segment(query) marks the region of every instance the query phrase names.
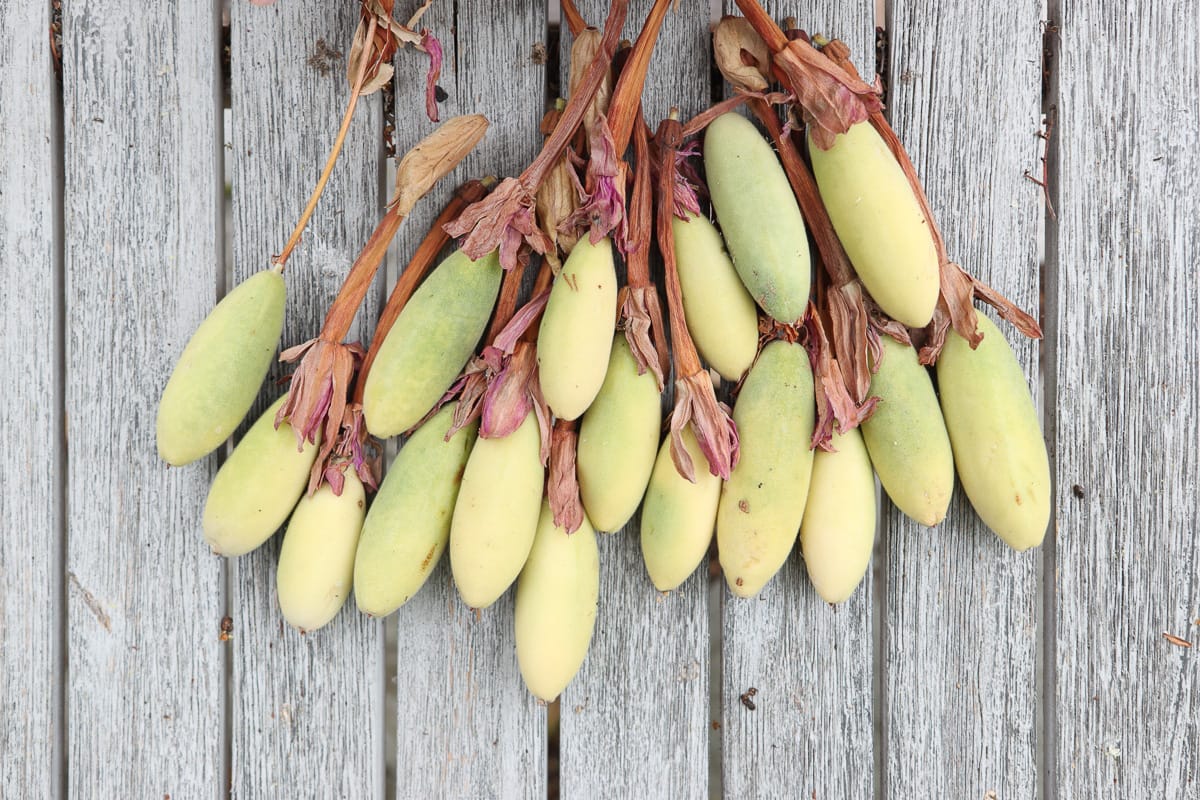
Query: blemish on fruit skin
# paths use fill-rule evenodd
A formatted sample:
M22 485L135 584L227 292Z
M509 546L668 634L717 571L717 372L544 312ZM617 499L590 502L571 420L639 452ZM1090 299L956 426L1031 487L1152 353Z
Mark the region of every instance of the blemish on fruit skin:
M419 571L423 573L428 570L438 545L434 544L430 549L422 561L420 567Z
M1022 500L1021 496L1018 494L1016 495L1015 496L1015 501L1018 506L1022 505Z
M749 513L749 504L745 499L741 499L738 503L738 507L741 512L745 513Z

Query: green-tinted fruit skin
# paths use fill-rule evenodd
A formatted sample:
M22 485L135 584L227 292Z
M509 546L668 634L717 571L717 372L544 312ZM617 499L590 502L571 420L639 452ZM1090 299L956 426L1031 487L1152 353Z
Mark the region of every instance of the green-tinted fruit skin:
M870 122L860 122L836 137L830 150L822 150L810 141L811 162L820 193L834 227L858 276L873 298L888 315L910 327L922 327L930 321L938 296L939 282L938 260L930 229L902 169Z
M932 526L938 524L946 515L954 484L954 462L949 438L938 401L927 369L920 364L915 350L884 335L880 337L884 351L882 360L872 378L870 393L881 400L871 417L860 426L873 465L883 487L897 508L921 525Z
M555 525L548 503L543 502L534 542L517 584L514 619L517 658L525 684L533 695L547 702L553 701L565 688L581 667L589 647L596 619L599 591L599 556L595 532L585 515L580 528L570 534Z
M406 602L422 587L442 556L449 537L451 519L466 463L476 436L477 422L461 429L447 442L444 438L451 424L455 406L448 405L414 431L394 460L369 509L358 545L354 571L355 598L359 609L370 615L380 617L390 614Z
M636 362L624 334L619 331L615 336L604 382L599 393L580 423L576 466L582 501L588 516L599 531L616 531L623 527L633 515L642 499L654 465L661 422L661 398L653 374L648 370L638 375Z
M682 432L685 447L692 459L696 481L692 484L679 474L670 454L671 436L667 436L661 445L647 490L641 517L641 541L643 556L651 582L660 591L669 591L678 587L694 572L706 553L712 538L721 488L721 479L711 474L709 466L689 425Z
M282 331L286 294L284 279L278 271L264 270L248 278L222 299L192 335L163 391L157 414L157 444L160 457L169 464L181 466L211 453L230 436L249 411L268 371Z
M277 588L281 612L289 624L303 632L315 631L333 619L344 604L352 588L355 553L365 514L365 491L352 468L346 471L342 495L335 495L328 484L324 484L314 495L301 498L290 520L280 551L277 574Z
M815 453L808 497L800 533L801 549L810 579L819 596L827 602L836 604L847 600L865 575L873 548L876 519L876 500L874 476L866 448L857 428L844 435L834 432L833 441L836 453L819 450Z
M603 383L616 318L617 282L610 239L605 238L593 246L586 237L578 242L563 265L561 274L555 279L542 319L537 344L540 386L547 403L556 416L565 420L576 420L591 404Z
M672 228L687 327L701 356L727 380L737 382L750 366L757 352L758 342L758 326L757 311L754 301L742 283L726 250L720 234L707 218L689 213L687 220L672 216Z
M720 560L730 590L739 597L751 597L758 593L785 562L795 543L807 500L813 457L810 445L816 419L813 380L807 352L802 345L777 341L767 344L746 378L732 414L740 435L740 460L722 489L717 518L717 535Z
M203 518L204 539L218 555L237 556L252 551L264 542L284 523L304 491L318 451L318 446L305 441L303 452L298 450L294 431L286 421L275 429L274 418L286 395L264 412L243 437L215 476L207 497Z
M750 121L733 112L720 116L708 126L704 144L704 162L712 202L733 262L742 281L758 304L775 320L790 324L801 319L808 304L811 278L811 261L805 225L787 177L772 148Z
M490 606L515 581L527 559L537 526L545 474L540 455L540 434L535 415L531 410L516 431L504 438L478 438L469 456L452 518L449 549L452 571L460 596L469 607L481 609Z
M379 350L364 387L363 412L368 429L373 435L385 438L402 433L418 423L443 395L469 360L487 324L499 290L501 274L497 253L492 253L474 262L457 249L427 277L400 314Z
M986 315L978 314L978 327L984 338L975 351L956 332L950 331L936 366L942 407L959 478L970 501L984 523L1012 548L1022 551L1042 543L1049 521L1051 506L1051 487L1048 457L1033 402L1020 365L1002 334Z

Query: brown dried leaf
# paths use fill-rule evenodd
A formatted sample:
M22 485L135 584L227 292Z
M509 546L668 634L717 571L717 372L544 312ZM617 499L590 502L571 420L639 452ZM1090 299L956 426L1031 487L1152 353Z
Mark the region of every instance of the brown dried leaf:
M769 49L764 41L745 18L726 16L713 28L714 57L718 67L725 78L737 91L762 92L769 88L771 60Z
M449 119L422 140L405 155L398 166L396 178L396 192L390 205L397 208L402 215L407 215L423 195L445 175L454 169L482 138L488 127L488 120L482 115L465 115Z

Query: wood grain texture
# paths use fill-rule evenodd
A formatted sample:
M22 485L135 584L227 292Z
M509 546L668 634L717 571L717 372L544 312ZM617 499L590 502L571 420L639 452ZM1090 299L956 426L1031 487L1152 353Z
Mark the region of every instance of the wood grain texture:
M810 584L798 545L780 573L754 599L740 599L729 593L721 578L723 603L723 777L725 797L771 796L868 798L872 795L874 770L872 718L873 660L873 586L869 575L848 601L834 608L820 599ZM850 3L822 2L801 7L791 2L766 2L762 4L777 20L795 14L800 28L847 41L858 67L868 76L874 74L874 15L872 2L858 0ZM750 707L739 699L752 688L756 690ZM739 14L732 0L724 4L726 13Z
M1015 554L981 523L958 485L946 521L933 530L916 525L885 501L884 534L887 550L885 656L886 796L1034 798L1037 791L1037 741L1042 549ZM1038 170L1041 93L1039 3L1031 0L958 6L934 0L894 0L890 20L890 119L913 159L946 238L951 258L1037 316L1043 207L1040 189L1023 177L1023 170ZM1002 322L1001 328L1020 360L1036 398L1040 394L1039 347Z
M66 414L69 423L67 572L69 677L68 794L83 797L217 797L222 759L222 567L200 540L201 508L216 458L172 470L157 458L154 420L160 393L188 337L214 304L219 263L219 27L213 4L167 2L148 15L141 3L121 0L103 5L71 0L63 3L65 195Z
M382 625L358 613L352 598L328 627L303 636L283 621L276 596L276 566L282 535L277 535L259 550L233 563L231 611L235 626L232 698L232 793L238 797L380 798L384 794ZM284 2L262 7L240 2L232 5L231 60L233 195L233 276L236 284L268 265L271 254L279 251L306 202L329 152L350 94L345 58L358 18L357 4ZM285 348L315 337L349 267L382 214L380 188L381 111L379 95L361 98L339 161L319 205L285 272L288 300L283 337ZM370 292L347 340L365 339L379 311L379 291ZM258 407L277 397L281 389L269 383ZM273 376L290 373L291 366L275 365Z
M1058 798L1200 797L1200 495L1200 429L1200 349L1192 332L1200 321L1196 272L1200 257L1200 196L1195 179L1200 163L1200 39L1195 32L1200 3L1179 1L1142 6L1136 13L1102 3L1061 2L1059 86L1059 226L1051 247L1057 315L1057 681L1051 714L1058 727L1055 780ZM1195 643L1190 650L1165 640L1164 632Z
M708 796L710 654L707 560L678 590L665 595L656 591L648 578L640 549L639 511L622 531L600 537L601 575L600 603L591 650L578 675L562 695L560 725L560 781L563 798L606 796L696 798ZM647 122L653 130L673 105L685 120L708 106L710 101L708 3L688 0L666 16L642 96ZM653 3L648 0L631 1L624 36L633 41ZM589 0L576 4L588 23L602 27L609 4ZM561 84L567 86L571 35L564 24L561 34Z
M50 23L49 5L5 4L0 11L0 107L21 112L0 114L0 278L5 286L4 313L0 328L0 373L9 376L8 400L0 408L0 426L6 443L0 458L0 474L7 476L0 488L0 663L6 665L0 672L0 752L25 754L0 773L0 797L25 795L51 798L61 786L58 778L60 689L61 527L64 499L61 488L62 428L58 356L60 341L57 288L62 266L56 241L58 146L52 124L56 96L55 78L45 35Z
M400 798L546 797L546 712L524 688L515 656L512 591L478 614L463 605L451 581L448 558L444 557L424 589L398 612L396 696L397 708L396 796ZM484 113L491 122L489 132L473 153L419 205L398 238L398 254L404 264L455 186L482 175L515 176L535 157L542 140L536 129L544 109L546 12L544 3L512 0L502 4L478 0L459 0L455 3L435 3L421 22L439 36L445 48L445 66L439 83L448 95L440 107L443 120L457 114ZM400 52L397 63L395 140L400 155L434 128L423 112L425 57L413 52Z

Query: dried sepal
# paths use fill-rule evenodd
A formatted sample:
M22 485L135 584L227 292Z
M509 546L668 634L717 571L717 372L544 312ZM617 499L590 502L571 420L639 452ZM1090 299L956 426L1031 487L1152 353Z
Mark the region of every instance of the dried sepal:
M586 73L591 63L601 51L603 35L601 31L594 27L588 27L577 35L572 45L569 65L568 96L574 96L582 84ZM599 119L607 113L612 91L612 78L610 73L606 71L584 114L582 124L589 141Z
M943 261L940 268L940 293L931 322L926 328L927 339L919 354L920 362L928 366L935 364L944 344L948 330L952 327L975 349L984 336L978 331L976 312L973 303L975 296L996 308L1002 318L1010 322L1027 337L1039 339L1043 336L1037 321L998 292L975 278L953 262Z
M582 525L584 514L576 471L577 435L574 422L558 420L552 431L547 486L546 490L555 525L565 530L567 534L574 533Z
M687 220L690 215L699 216L701 212L698 196L698 188L701 184L698 173L689 159L700 156L699 144L693 139L675 153L675 171L673 185L673 212L676 217Z
M622 289L620 301L620 325L633 354L639 375L648 370L654 375L658 391L662 391L665 385L664 375L668 358L668 350L664 334L664 322L656 288L653 284L640 287L626 287Z
M346 407L340 428L338 440L332 451L324 461L318 459L310 474L308 493L313 495L323 481L329 484L334 494L340 497L344 484L344 473L347 468L354 469L360 481L373 492L378 488L382 455L382 450L378 441L367 432L361 404L353 403Z
M858 404L866 399L871 380L871 371L868 359L869 341L869 317L864 302L864 295L860 284L856 280L839 287L828 287L825 295L831 326L833 349L839 364L842 368L842 375L851 398Z
M817 419L811 443L813 448L832 450L831 438L835 428L844 433L857 426L871 416L878 402L878 397L870 397L861 403L856 403L849 393L840 368L815 308L811 304L803 322L804 340L814 375L814 387L817 409Z
M770 71L771 55L766 44L746 19L741 17L725 16L713 29L714 60L725 79L736 91L763 92L769 87L771 76Z
M594 246L615 230L617 242L626 242L625 189L626 181L624 164L618 157L607 122L602 115L597 121L589 136L589 158L586 170L586 193L581 204L560 226L559 230L578 239L586 232L590 241Z
M389 206L398 210L401 215L407 215L422 196L445 175L454 169L482 138L489 125L487 118L482 115L463 115L448 120L410 149L401 160L397 169L395 194Z
M728 406L716 399L713 384L707 372L701 371L692 375L676 379L675 385L675 403L670 422L671 448L672 459L680 475L691 482L695 483L695 467L683 441L682 430L690 423L697 442L709 465L710 473L728 481L732 470L737 465L740 455L738 431Z

